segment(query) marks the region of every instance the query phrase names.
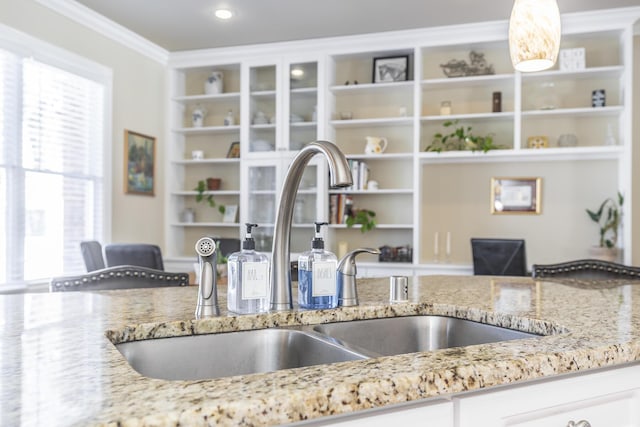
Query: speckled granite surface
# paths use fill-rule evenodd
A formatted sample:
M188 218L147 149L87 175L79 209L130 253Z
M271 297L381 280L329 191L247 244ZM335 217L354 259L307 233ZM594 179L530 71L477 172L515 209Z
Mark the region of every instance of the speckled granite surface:
M388 280L360 281L361 307L322 311L309 311L193 320L197 289L193 287L79 293L0 295L0 425L93 425L126 426L276 425L419 399L640 360L640 284L608 283L601 288L585 282L536 282L530 279L447 276L427 276L410 280L410 303L388 305ZM538 338L417 353L212 380L188 381L167 381L142 377L131 368L112 343L156 337L337 321L414 314L440 314L550 335ZM222 287L220 294L222 305L227 301Z

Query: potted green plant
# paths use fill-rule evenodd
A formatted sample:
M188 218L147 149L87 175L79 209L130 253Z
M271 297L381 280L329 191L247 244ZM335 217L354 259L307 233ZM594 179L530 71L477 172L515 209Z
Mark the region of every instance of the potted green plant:
M425 151L435 152L450 151L463 151L465 150L486 152L492 149L500 149L504 147L494 144L492 135L482 136L473 135L471 126L457 126L459 122L458 120L449 121L444 121L443 126L446 128L454 127L453 131L446 134L439 132L434 135L432 143L425 148Z
M227 208L221 204L217 205L214 198L212 194L205 194L208 190L207 184L205 180L199 180L197 186L193 189L197 192L196 197L196 202L201 203L199 202L204 202L208 203L211 208L218 206L218 210L223 216Z
M622 217L622 208L624 201L624 197L619 191L617 195L617 200L610 198L605 199L600 205L597 211L586 209L589 218L598 225L599 231L599 245L591 248L591 257L611 261L616 261L618 257L617 239Z
M367 209L360 209L358 210L354 210L352 214L347 217L345 222L348 228L352 228L354 225L359 224L361 225L361 232L364 233L368 231L373 230L376 226L375 216L376 216L375 212Z

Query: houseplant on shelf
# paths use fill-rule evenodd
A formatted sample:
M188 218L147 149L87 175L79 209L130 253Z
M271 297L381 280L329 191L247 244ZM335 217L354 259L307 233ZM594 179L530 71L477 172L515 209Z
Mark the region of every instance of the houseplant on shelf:
M199 180L197 186L193 189L197 192L195 201L199 203L202 202L207 202L211 208L218 206L218 210L223 216L227 208L221 204L217 205L212 194L206 194L207 191L210 190L205 180ZM219 183L218 186L219 189Z
M365 209L360 209L358 210L354 210L352 214L348 215L345 221L348 228L352 228L354 225L359 224L361 225L361 232L364 233L368 231L372 230L377 226L375 219L374 219L376 215L374 211L369 210Z
M619 191L617 197L617 201L610 198L605 199L601 204L596 212L586 208L586 211L591 220L595 222L599 228L599 245L592 247L590 252L592 258L615 262L618 258L618 250L617 245L618 233L622 218L622 208L624 201L624 197Z
M425 148L425 151L435 152L450 151L462 151L466 150L487 152L492 149L500 149L505 147L494 144L492 135L483 136L477 136L473 135L471 126L457 126L459 122L458 120L448 121L443 122L444 128L454 127L453 131L447 134L439 132L434 135L432 143Z

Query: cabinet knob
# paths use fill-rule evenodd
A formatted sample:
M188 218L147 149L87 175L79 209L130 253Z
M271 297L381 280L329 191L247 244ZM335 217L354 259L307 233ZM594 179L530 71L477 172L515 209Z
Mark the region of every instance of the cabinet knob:
M567 427L591 427L591 425L588 421L584 420L581 420L577 422L571 421L568 422Z

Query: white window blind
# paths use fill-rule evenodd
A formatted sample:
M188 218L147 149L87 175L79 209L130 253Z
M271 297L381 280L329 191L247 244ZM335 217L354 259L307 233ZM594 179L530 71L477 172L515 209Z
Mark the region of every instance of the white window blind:
M103 230L104 171L103 165L104 133L105 86L101 83L34 59L0 48L0 192L0 268L0 284L17 284L46 280L51 277L85 271L79 245L82 240L102 240Z

